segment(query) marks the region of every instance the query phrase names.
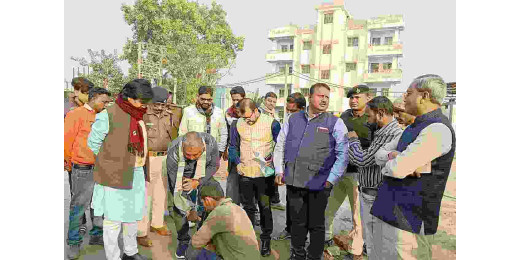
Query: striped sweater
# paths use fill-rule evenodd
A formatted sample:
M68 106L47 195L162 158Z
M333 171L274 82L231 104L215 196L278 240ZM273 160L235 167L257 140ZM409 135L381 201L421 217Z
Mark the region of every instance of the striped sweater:
M354 165L360 167L358 168L359 176L359 186L367 188L377 188L382 181L381 166L376 165L375 154L380 148L395 138L399 138L403 131L395 118L391 122L375 132L373 141L367 150L362 149L359 139L356 137L349 138L349 162Z

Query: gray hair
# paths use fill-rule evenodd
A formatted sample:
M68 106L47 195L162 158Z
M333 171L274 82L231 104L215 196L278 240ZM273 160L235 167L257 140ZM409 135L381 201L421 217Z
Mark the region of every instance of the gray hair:
M186 133L186 135L184 136L182 144L183 148L183 149L187 147L204 147L204 144L202 138L199 134L198 132L193 131Z
M414 79L410 85L410 87L415 88L421 91L425 91L429 93L431 97L431 101L436 104L441 105L443 100L446 95L447 86L443 79L439 76L434 74L427 74L418 77Z

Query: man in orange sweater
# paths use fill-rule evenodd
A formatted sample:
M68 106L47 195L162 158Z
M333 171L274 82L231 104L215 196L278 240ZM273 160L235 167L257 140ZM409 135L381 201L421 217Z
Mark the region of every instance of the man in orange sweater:
M94 87L89 90L89 101L81 107L75 109L66 114L64 126L64 164L65 170L70 172L69 181L70 179L71 197L69 219L68 243L70 247L69 254L69 259L76 259L79 255L80 248L83 238L80 232L80 224L84 217L85 210L90 203L92 197L94 184L93 175L93 166L95 162L95 155L87 145L87 139L91 130L91 126L95 119L96 114L102 111L110 101L110 94L106 89ZM103 245L102 226L102 217L94 217L92 210L90 216L93 226L92 230L89 232L90 236L89 244L94 245Z

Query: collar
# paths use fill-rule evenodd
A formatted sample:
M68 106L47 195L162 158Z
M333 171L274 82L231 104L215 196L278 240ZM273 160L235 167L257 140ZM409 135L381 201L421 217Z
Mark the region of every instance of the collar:
M394 117L393 120L386 125L376 131L376 132L374 133L378 135L383 134L396 127L399 127L397 120Z
M420 123L421 123L433 118L437 118L441 116L442 115L442 111L441 108L439 108L437 109L422 115L416 117L414 123L413 122L410 126L414 127Z
M85 103L83 107L85 107L87 110L92 111L94 110L86 103Z
M224 198L226 199L221 199L219 203L218 202L217 207L222 205L230 203L232 199L230 198Z
M352 112L355 110L349 109L349 112L352 118L361 118L365 116L368 116L366 115L368 114L364 113L360 116L359 117L355 116L356 115Z
M324 113L325 112L321 112L317 114L314 115L316 116L310 117L309 110L309 106L307 106L305 110L305 114L307 118L308 120L309 118L309 120L317 117Z

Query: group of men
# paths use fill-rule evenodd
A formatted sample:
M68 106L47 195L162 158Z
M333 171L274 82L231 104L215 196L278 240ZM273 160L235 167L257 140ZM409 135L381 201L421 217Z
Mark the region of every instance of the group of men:
M334 244L332 229L334 216L348 195L354 225L348 236L351 241L348 246L355 259L362 259L364 245L369 259L431 259L431 239L437 230L441 200L455 151L455 134L448 119L443 115L440 107L446 92L446 84L438 75L424 75L413 80L403 98L394 102L383 96L372 97L367 85L357 85L347 93L350 109L342 113L339 118L328 112L330 87L323 83L315 83L310 89L308 106L304 95L294 92L287 97L283 125L279 122L275 108L277 97L272 91L266 94L261 105L246 97L243 87L234 87L230 92L233 103L225 112L213 104L213 89L205 85L198 89L196 103L183 109L168 102L171 93L160 87L151 88L149 81L137 79L126 84L113 105L105 109L111 94L82 78L72 80L76 92L70 99L80 105L67 114L65 120L65 165L71 184L71 204L69 222L69 259L77 258L85 230L85 211L90 205L92 226L89 244L104 245L107 259L120 259L117 237L123 226L124 253L122 259L147 259L138 253L137 245L152 247L154 242L147 236L148 230L164 236L172 235L164 222L165 208L174 221L177 234L177 259L199 259L206 256L215 259L247 259L270 255L273 229L273 208L287 211L285 228L274 240L291 239L291 259L323 259L326 246ZM228 161L226 192L213 177L220 167L221 159ZM277 188L286 184L286 207L281 201ZM190 222L198 222L196 234L189 236ZM255 224L261 228L260 241L258 245L254 229ZM168 207L168 196L174 202Z

